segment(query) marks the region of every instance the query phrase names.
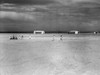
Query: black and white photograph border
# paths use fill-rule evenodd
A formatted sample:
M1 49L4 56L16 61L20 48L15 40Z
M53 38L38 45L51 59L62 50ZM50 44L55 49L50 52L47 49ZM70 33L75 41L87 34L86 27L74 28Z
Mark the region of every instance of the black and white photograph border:
M100 0L0 0L0 75L100 75L100 46Z

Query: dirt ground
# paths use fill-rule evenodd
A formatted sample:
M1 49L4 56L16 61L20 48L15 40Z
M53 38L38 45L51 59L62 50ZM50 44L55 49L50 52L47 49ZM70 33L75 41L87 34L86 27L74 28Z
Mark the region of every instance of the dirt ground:
M0 71L0 75L100 75L100 36L92 36L74 35L76 36L72 35L70 36L64 35L63 40L60 40L60 35L53 36L50 35L47 41L46 37L47 38L45 35L44 39L39 39L43 37L37 37L37 39L35 35L35 39L25 39L13 40L9 40L10 35L0 35ZM28 34L27 36L29 36ZM34 37L33 35L32 37Z

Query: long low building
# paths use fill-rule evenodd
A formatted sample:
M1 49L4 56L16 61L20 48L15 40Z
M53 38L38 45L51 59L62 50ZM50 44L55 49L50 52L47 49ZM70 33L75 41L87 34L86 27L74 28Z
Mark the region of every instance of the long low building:
M67 33L72 34L79 34L79 31L75 30L71 30L73 31L70 31Z
M41 30L34 30L34 34L45 34L45 31Z

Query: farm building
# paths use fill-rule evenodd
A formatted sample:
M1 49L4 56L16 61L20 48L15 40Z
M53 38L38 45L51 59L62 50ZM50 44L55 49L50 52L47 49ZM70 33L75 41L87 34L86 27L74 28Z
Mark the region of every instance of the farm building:
M75 30L73 30L68 33L70 34L79 34L79 31Z
M34 34L45 34L45 31L41 30L34 30Z

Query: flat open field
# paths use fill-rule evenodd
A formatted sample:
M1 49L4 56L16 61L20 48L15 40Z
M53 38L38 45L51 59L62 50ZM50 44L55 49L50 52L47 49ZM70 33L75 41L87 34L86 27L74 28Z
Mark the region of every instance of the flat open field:
M14 34L0 34L0 75L100 75L100 35L73 35L63 34L63 40L59 40L61 39L60 36L62 34L48 34L42 35L24 34L15 34L20 37L19 40L9 40L9 37ZM22 35L24 36L24 38L20 38Z

